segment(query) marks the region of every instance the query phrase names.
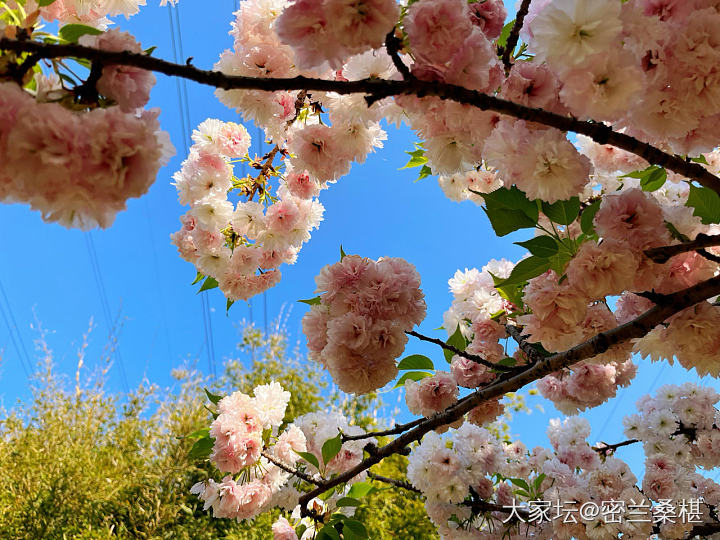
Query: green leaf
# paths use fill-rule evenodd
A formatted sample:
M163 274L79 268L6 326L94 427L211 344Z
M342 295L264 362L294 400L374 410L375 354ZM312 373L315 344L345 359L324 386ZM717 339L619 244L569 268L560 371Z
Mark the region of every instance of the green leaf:
M512 491L514 494L530 498L531 496L527 491L520 489Z
M530 488L528 484L524 479L518 478L509 478L512 484L524 489L525 490L529 492Z
M695 163L706 164L704 165L709 165L705 156L701 154L699 157L694 158L690 158L691 161Z
M460 326L458 325L455 332L450 337L447 341L446 344L450 345L460 350L460 351L464 351L468 344L466 339L460 330ZM451 363L453 356L456 354L446 349L443 349L443 353L445 358L448 363Z
M202 428L182 438L188 438L192 439L199 438L209 437L209 428Z
M198 292L198 293L218 287L218 283L216 279L210 276L208 276L203 283L201 287Z
M400 170L404 169L417 167L422 166L426 164L428 160L425 156L425 150L416 144L416 150L409 152L406 151L405 153L411 156L410 161L404 166L400 168Z
M541 202L543 213L552 221L557 224L564 225L570 225L577 217L580 210L580 202L579 197L574 197L568 200L560 201L550 204L544 201Z
M663 168L659 168L654 170L647 176L640 181L641 188L645 191L652 192L657 190L661 188L665 183L667 179L667 171Z
M620 178L630 177L631 178L636 178L640 180L640 185L644 191L654 191L663 186L667 178L667 173L664 168L654 165L652 165L643 170L632 172L622 176Z
M541 473L541 474L537 476L533 484L534 491L538 491L542 483L546 476L545 473Z
M315 539L318 540L342 540L338 532L332 524L326 524L323 528L319 530Z
M690 184L690 191L686 206L694 208L693 215L700 217L703 224L707 224L720 223L720 195L711 189L706 187L697 187Z
M509 277L494 286L504 288L510 285L518 285L533 278L542 274L552 267L549 259L535 256L531 256L518 262L513 269Z
M333 487L318 496L321 500L326 501L335 493L336 488L334 487Z
M500 365L508 367L512 367L516 365L517 363L516 359L510 357L506 357L497 362L498 365Z
M366 529L363 523L357 520L353 519L346 519L343 523L343 532L345 533L346 530L350 531L354 538L364 539L368 538L368 534Z
M218 403L222 398L223 400L223 396L214 394L209 391L205 388L204 390L209 400L214 404L218 404Z
M423 179L432 175L433 175L432 170L428 165L423 165L419 173L419 177L414 181L417 182Z
M358 482L352 485L346 496L351 498L360 499L370 494L374 493L379 490L370 484L366 482Z
M336 437L326 440L321 449L321 452L324 464L327 465L334 457L338 455L341 450L342 446L342 436L339 432Z
M213 418L214 419L218 419L216 418L220 415L217 412L211 409L206 405L204 403L203 407L209 412L210 412Z
M431 373L422 371L410 371L403 374L393 388L398 388L404 386L406 380L420 381L424 378L431 377L432 375Z
M340 259L341 261L345 258L346 254L343 249L342 245L340 245Z
M528 199L522 191L513 186L511 189L501 188L490 193L486 194L470 190L472 192L483 197L485 204L484 210L494 230L498 236L503 236L522 228L533 228L538 222L538 209L536 204Z
M524 242L515 242L516 245L519 245L527 249L532 255L547 258L557 253L559 248L557 241L550 236L539 236Z
M82 35L97 35L102 34L102 31L90 26L75 23L71 24L67 24L59 29L59 37L71 43L76 43Z
M665 221L665 225L668 230L673 238L682 242L687 242L692 241L688 237L680 232L671 222Z
M550 268L553 269L558 276L561 276L561 280L562 282L562 277L565 271L565 268L568 262L572 259L573 255L567 251L561 251L549 258Z
M319 296L309 299L302 299L297 301L303 303L304 303L308 305L319 305L321 304L321 300L320 296Z
M302 538L302 536L307 529L306 525L302 523L298 524L295 530L296 534L298 538Z
M600 200L594 202L585 208L582 213L580 221L582 231L589 236L595 233L593 221L596 214L599 209L601 202Z
M210 437L203 437L195 442L191 449L189 453L189 457L195 459L201 459L205 458L209 456L212 450L215 439Z
M339 507L358 506L362 504L358 499L350 497L340 497L336 502L336 506Z
M37 2L39 7L46 7L54 3L57 0L38 0L38 2Z
M499 284L503 282L505 278L501 278L490 273L494 281L494 285L500 296L515 305L518 309L522 309L523 305L523 284L500 286ZM501 314L506 312L500 311Z
M514 19L503 26L500 35L497 40L497 45L504 48L506 46L511 30L515 23Z
M433 370L434 366L432 360L424 355L415 354L406 357L401 360L397 367L398 370L419 370L428 369Z
M144 53L147 55L152 55L152 54L157 48L157 46L152 46L144 50Z
M299 455L303 458L303 459L314 466L319 469L319 462L316 456L311 453L307 452L302 452L294 451Z
M194 280L191 284L191 285L195 285L205 277L205 275L200 272L197 272L196 278Z
M235 301L228 299L227 298L226 305L226 314L230 313L229 312L230 307L234 304Z

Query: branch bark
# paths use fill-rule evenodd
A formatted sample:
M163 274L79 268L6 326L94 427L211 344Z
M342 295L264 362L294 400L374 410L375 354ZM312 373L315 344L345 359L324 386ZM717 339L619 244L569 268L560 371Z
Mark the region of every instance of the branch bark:
M720 194L720 179L697 163L687 162L682 158L668 153L628 135L617 132L607 125L592 121L581 121L575 118L525 106L455 85L413 79L400 81L377 79L365 79L357 81L338 81L304 77L284 78L261 78L227 75L220 72L200 69L188 64L177 64L139 53L109 51L73 44L49 44L32 41L21 41L0 37L0 50L32 53L38 58L76 57L98 62L104 65L127 65L186 79L225 90L237 89L275 91L289 90L328 91L343 94L364 93L371 102L394 95L434 96L520 119L538 123L564 131L584 134L600 144L609 144L637 155L648 161L684 176Z
M708 235L700 232L693 241L675 245L665 246L645 250L644 254L654 262L661 264L665 263L671 258L676 255L691 251L700 250L709 247L720 246L720 235Z
M436 338L429 337L414 331L407 331L404 333L417 338L423 341L429 342L437 345L444 349L449 351L456 355L469 359L477 363L498 371L503 371L508 372L517 370L518 369L493 363L480 356L463 351Z
M528 12L531 0L523 0L523 1L515 16L515 21L502 52L502 61L505 67L506 73L509 73L512 66L511 57L519 39L519 34L524 22L524 19Z

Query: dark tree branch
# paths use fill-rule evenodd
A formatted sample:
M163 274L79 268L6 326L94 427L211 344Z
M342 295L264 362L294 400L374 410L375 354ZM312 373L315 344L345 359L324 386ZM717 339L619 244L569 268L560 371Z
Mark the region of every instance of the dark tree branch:
M359 474L415 441L419 440L427 433L439 427L452 423L477 406L486 401L520 389L526 385L563 368L605 352L612 346L636 338L641 338L670 316L720 293L720 275L685 289L665 296L666 301L656 305L635 319L608 331L602 332L582 343L564 352L555 354L515 375L507 374L500 378L496 382L465 397L443 411L428 418L414 428L381 447L375 452L356 466L326 481L319 487L300 497L299 502L303 511L310 500L331 488L349 481Z
M602 442L601 445L592 446L591 448L595 451L605 456L613 455L617 449L621 447L626 446L640 442L640 440L636 439L631 439L613 444L609 444Z
M396 68L401 74L406 81L414 78L406 64L402 60L399 55L399 52L403 42L395 35L395 27L387 34L385 42L386 49Z
M683 243L675 245L666 246L648 249L644 251L645 256L649 258L654 262L661 264L665 263L671 258L676 255L691 251L698 250L709 247L720 246L720 235L708 235L700 232L693 241ZM712 258L714 256L708 253Z
M507 332L517 343L519 347L526 355L533 364L542 360L546 357L536 349L522 337L522 329L514 325L508 324L505 327Z
M190 80L222 89L250 89L270 91L295 90L305 90L330 91L342 94L363 93L375 100L394 95L414 94L420 96L434 96L520 119L531 121L561 130L584 134L600 144L610 144L639 156L650 163L658 165L693 180L720 193L720 179L712 174L698 163L687 162L681 157L667 153L655 147L598 122L578 120L572 117L529 107L454 85L415 79L399 81L376 79L367 79L356 81L336 81L304 77L284 78L261 78L225 75L221 72L202 70L190 65L177 64L139 53L107 51L74 44L60 45L0 38L0 50L34 53L38 58L77 57L108 64L128 65Z
M509 72L512 66L511 56L517 45L519 38L519 34L524 22L524 19L528 12L531 0L523 0L521 5L516 14L515 21L505 45L502 49L502 61L505 67L506 74Z
M348 435L342 434L341 440L345 442L353 440L360 440L375 437L399 434L420 424L425 418L421 418L405 424L399 424L389 430L369 432L363 434L355 435Z
M406 331L405 333L421 340L435 344L446 350L450 351L454 354L471 360L486 367L500 371L504 371L508 372L518 370L516 368L495 364L478 355L473 354L462 351L455 347L446 343L439 339L426 336L414 331Z
M408 482L391 478L386 477L376 474L371 471L368 471L368 477L374 480L388 484L410 491L420 494L423 492L413 486Z
M269 461L284 471L298 477L306 482L310 483L314 485L318 486L322 485L320 481L314 479L309 475L303 472L296 470L280 461L276 459L271 455L264 451L260 453L264 457Z
M720 264L720 256L715 255L711 253L704 249L702 249L698 251L699 254L708 260Z

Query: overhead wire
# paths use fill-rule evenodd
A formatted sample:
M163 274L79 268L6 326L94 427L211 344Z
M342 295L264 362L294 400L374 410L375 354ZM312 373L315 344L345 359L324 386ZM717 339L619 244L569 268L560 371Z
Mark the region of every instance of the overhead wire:
M0 291L1 291L7 307L7 311L11 314L9 319L5 309L0 301L0 312L5 322L9 335L19 359L23 370L27 378L29 378L32 367L29 357L17 325L12 311L12 307L9 302L1 283L0 281ZM15 333L17 333L17 339L16 341ZM12 320L12 324L11 326L10 320Z
M216 366L211 314L207 291L202 291L200 295L202 317L204 346L207 352L208 366L209 373L216 378ZM189 154L188 136L192 125L187 87L187 81L176 78L176 86L181 124L183 146L185 150L185 155ZM178 5L168 4L168 12L173 51L174 62L178 63L178 58L184 59L184 54L182 38L182 30Z

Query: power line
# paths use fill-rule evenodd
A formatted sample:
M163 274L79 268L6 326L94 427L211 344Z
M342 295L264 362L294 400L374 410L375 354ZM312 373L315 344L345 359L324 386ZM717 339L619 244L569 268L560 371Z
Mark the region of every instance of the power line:
M94 277L100 296L101 308L102 308L108 329L108 333L111 344L111 351L114 353L117 360L123 386L126 393L129 393L129 385L123 359L119 347L118 337L115 331L117 325L117 321L113 322L110 308L100 266L91 232L86 232L85 235L86 244L89 254Z
M14 334L13 329L1 301L0 303L0 311L7 327L9 335L17 354L26 377L30 377L30 371L26 365L26 359L29 366L31 367L31 363L27 357L27 352L16 324L14 324L14 317L12 314L12 309L5 295L4 289L2 289L2 293L13 321L14 327L17 332L21 345L19 347ZM25 358L21 352L21 348L25 355ZM0 289L2 286L0 282Z

